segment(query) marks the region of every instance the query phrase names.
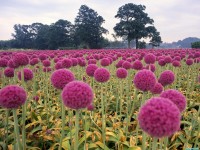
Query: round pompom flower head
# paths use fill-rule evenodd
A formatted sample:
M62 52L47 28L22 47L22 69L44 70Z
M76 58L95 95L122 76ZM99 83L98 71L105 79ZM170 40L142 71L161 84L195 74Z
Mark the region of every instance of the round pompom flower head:
M118 68L116 72L116 76L121 79L126 78L128 74L128 71L126 69L122 68Z
M193 64L193 59L187 59L186 62L187 65L189 66Z
M95 70L99 68L98 67L96 64L89 64L86 68L86 72L88 76L93 77L94 75Z
M96 69L96 71L94 73L94 77L96 81L101 82L107 82L110 78L110 73L108 69L104 68L100 68Z
M166 70L162 72L159 79L158 78L158 82L162 84L164 86L168 85L173 83L175 79L175 76L173 72L169 70Z
M33 78L33 74L32 70L28 69L29 68L24 68L23 71L24 77L24 81L27 81L32 79ZM22 71L18 72L18 79L21 80L21 72Z
M161 97L170 99L179 109L181 113L182 112L185 110L187 104L185 96L180 92L176 90L172 89L168 89L170 90L167 90L161 93L160 96Z
M8 61L6 59L2 58L2 60L0 57L0 67L7 67Z
M25 102L27 98L26 92L22 87L15 85L9 85L5 87L0 90L0 106L4 107L5 108L17 108L25 103Z
M137 88L142 91L148 91L150 90L155 86L156 82L156 78L155 74L152 71L144 69L136 73L136 75L134 77L133 82L136 87Z
M181 66L180 61L174 60L172 63L173 66L176 67L180 67Z
M70 70L64 69L60 69L55 71L54 71L51 76L51 82L54 87L58 89L63 89L65 86L67 84L75 79L74 75Z
M132 64L132 68L136 70L141 70L143 67L143 65L141 61L139 60L138 60L134 61L134 63Z
M107 58L103 58L102 60L101 58L100 64L103 66L109 66L110 64L110 60Z
M70 59L66 58L64 59L63 59L61 63L62 63L62 67L65 68L70 68L72 65L72 61Z
M48 60L43 60L45 61L42 61L43 66L45 67L49 67L51 64L52 63Z
M146 64L154 64L156 60L156 56L152 54L147 54L146 56L145 54L144 60Z
M129 69L132 67L131 63L127 61L125 61L122 63L122 67L128 70Z
M69 83L64 87L64 88L61 95L62 97L63 102L65 105L66 106L72 109L79 109L88 107L92 102L93 98L93 93L92 89L88 84L81 81L73 81Z
M181 117L180 112L176 105L168 99L160 97L155 97L148 100L147 101L141 108L139 112L138 117L139 124L143 131L147 132L147 133L153 137L160 138L164 137L168 137L175 133L180 127L180 121Z
M164 89L162 85L163 84L161 84L157 82L155 85L150 91L152 94L158 94L162 93L163 89Z
M27 55L23 53L18 53L14 55L13 56L13 62L14 62L16 66L24 66L28 64L29 64L29 59L28 55Z
M7 77L14 77L14 68L9 68L9 67L4 70L4 75Z

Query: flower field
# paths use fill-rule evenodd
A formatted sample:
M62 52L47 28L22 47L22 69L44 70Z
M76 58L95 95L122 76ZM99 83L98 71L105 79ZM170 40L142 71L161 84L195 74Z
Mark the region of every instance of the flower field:
M0 149L17 150L53 150L57 149L72 150L168 150L180 150L190 148L200 148L200 49L186 49L126 50L122 49L120 50L80 50L12 51L0 51Z

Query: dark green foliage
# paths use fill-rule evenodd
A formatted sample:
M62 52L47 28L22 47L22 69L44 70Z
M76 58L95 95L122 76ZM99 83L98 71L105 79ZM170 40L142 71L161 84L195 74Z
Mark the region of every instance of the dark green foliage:
M160 45L161 42L162 44L161 36L160 38L160 33L156 31L152 34L152 35L151 39L149 43L151 46L152 44L152 48L155 47L161 46Z
M116 16L114 17L120 19L120 22L115 25L114 30L115 31L117 36L126 38L128 41L128 46L130 49L130 44L131 40L135 40L136 42L136 48L139 48L139 39L144 38L151 37L154 28L156 30L154 26L153 25L154 20L149 17L147 13L144 12L146 8L144 5L137 5L130 3L124 5L119 8Z
M79 10L77 17L75 19L75 37L76 37L75 41L76 45L79 45L80 47L89 48L101 48L103 43L104 43L104 39L102 35L106 33L107 33L107 31L106 29L102 27L102 25L104 22L104 21L103 17L97 14L97 12L85 5L82 5Z
M146 42L144 41L139 41L138 44L138 48L143 49L147 48L146 47Z
M200 41L195 42L191 43L191 47L194 48L200 48Z

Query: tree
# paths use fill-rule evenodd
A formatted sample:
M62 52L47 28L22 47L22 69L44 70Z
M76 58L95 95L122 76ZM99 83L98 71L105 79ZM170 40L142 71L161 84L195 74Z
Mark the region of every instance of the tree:
M12 35L16 41L17 45L17 48L32 48L33 46L33 38L32 40L33 33L29 32L31 31L31 26L29 25L25 25L15 24L14 26L15 34L12 34Z
M161 37L159 32L155 31L153 31L151 37L150 35L151 39L149 45L152 45L152 48L160 46L160 45L162 42Z
M147 48L146 47L146 42L144 41L139 41L138 44L138 48L143 49Z
M149 31L152 31L149 29L153 27L153 19L149 18L147 13L146 13L143 11L147 8L143 5L137 5L130 3L124 5L119 8L116 16L114 17L120 19L120 22L115 25L114 30L115 31L117 36L121 37L125 37L128 42L128 46L130 49L130 43L132 40L136 40L136 48L140 47L139 46L139 39L149 37Z
M102 27L102 25L104 22L104 21L103 17L97 14L97 12L85 5L82 5L79 10L77 17L75 19L75 29L76 45L81 45L88 48L101 48L104 41L103 34L107 33L107 31L106 29Z
M35 38L35 43L34 45L36 49L47 49L48 47L49 40L48 42L49 36L48 38L49 30L49 26L47 25L42 25L39 29L37 33L36 40Z
M48 48L51 49L58 49L60 47L70 47L72 44L71 31L72 33L73 26L70 21L60 19L56 22L50 25L48 33Z
M194 48L200 48L200 41L195 42L191 43L191 47Z

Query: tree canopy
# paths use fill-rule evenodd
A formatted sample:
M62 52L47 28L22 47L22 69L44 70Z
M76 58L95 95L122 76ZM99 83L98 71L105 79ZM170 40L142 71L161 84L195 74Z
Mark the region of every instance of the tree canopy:
M191 47L194 48L200 48L200 41L195 42L191 43Z
M77 41L79 45L83 45L87 47L88 48L101 48L102 43L104 39L102 35L108 32L105 28L101 27L104 22L105 21L102 16L98 15L98 13L92 9L85 5L82 5L79 10L77 17L75 19L75 36L77 37Z
M154 20L149 17L147 13L144 12L146 8L144 5L138 5L131 3L129 3L124 5L119 8L116 16L114 17L120 19L120 22L115 25L114 30L117 36L126 38L128 41L128 46L130 49L130 44L131 40L136 40L136 48L139 48L139 39L144 38L151 37L152 33L153 32L154 32L155 27L153 26Z

